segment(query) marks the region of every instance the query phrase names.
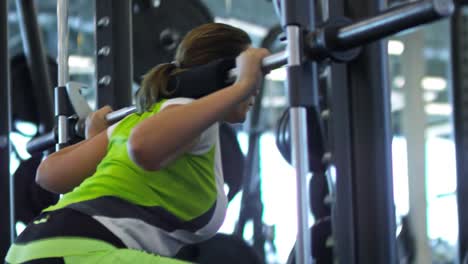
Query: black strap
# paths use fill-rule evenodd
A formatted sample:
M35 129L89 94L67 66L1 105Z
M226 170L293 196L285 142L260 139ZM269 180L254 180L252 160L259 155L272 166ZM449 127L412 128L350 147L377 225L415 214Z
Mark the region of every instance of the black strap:
M43 213L34 219L20 235L15 242L17 244L22 244L45 238L60 237L83 237L101 240L109 243L118 248L126 248L122 241L101 224L90 216L69 208L65 208L55 211L47 212Z

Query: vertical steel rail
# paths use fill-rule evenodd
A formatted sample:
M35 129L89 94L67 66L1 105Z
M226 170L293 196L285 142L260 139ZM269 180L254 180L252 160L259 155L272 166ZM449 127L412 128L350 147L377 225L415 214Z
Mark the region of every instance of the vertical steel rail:
M8 13L8 1L1 1L0 4L0 116L1 114L0 123L0 202L2 206L2 212L0 216L0 259L4 259L10 245L13 241L14 237L14 223L13 190L12 178L10 174L10 161L11 143L9 137L11 125L11 92L9 78L9 63L8 40L8 25L7 21Z
M55 88L55 97L54 95L55 103L55 113L57 125L57 142L56 149L58 150L67 145L68 139L68 127L66 106L67 104L65 98L67 98L65 85L68 81L68 43L69 37L68 16L69 0L57 0L57 17L58 39L58 87Z
M96 94L97 107L109 105L114 109L118 109L132 105L132 99L131 90L133 82L133 63L132 24L131 1L123 0L100 0L96 2L96 47L97 51L96 55L97 69L96 71L98 83Z
M468 42L468 7L459 6L456 10L451 21L452 69L453 71L453 90L452 94L454 109L454 131L456 151L457 173L457 193L458 213L459 243L458 247L459 257L459 263L465 263L468 259L468 226L465 224L468 223L468 205L466 202L468 199L468 103Z
M291 145L292 163L296 170L298 226L296 249L296 263L304 264L308 264L312 263L311 249L311 240L308 220L310 212L308 192L309 158L308 148L306 106L318 107L318 87L317 68L315 62L303 62L303 30L315 31L315 6L313 0L307 1L281 0L282 12L282 19L281 23L286 34L287 42L286 52L287 56L287 78L286 85L289 95L290 113Z
M298 221L298 232L296 248L296 263L311 263L311 239L309 235L309 222L308 224L309 211L308 184L307 177L310 171L309 166L307 130L307 119L305 107L293 106L290 110L291 145L292 163L296 170L297 199ZM297 56L301 46L298 42L299 36L299 27L295 26L287 26L286 31L288 42L287 48L290 55L287 66L289 68L301 65L301 59ZM299 89L299 87L293 87L290 78L298 78L288 72L288 80L287 82L288 90Z
M390 91L388 77L388 69L386 41L378 41L363 46L362 53L353 61L348 64L348 85L350 93L351 129L352 145L351 145L353 177L352 181L354 210L355 236L357 263L367 264L365 263L393 264L397 263L396 250L395 220L392 175L390 108ZM385 4L385 0L348 0L345 5L345 15L353 20L374 15L383 10Z
M16 0L17 13L19 18L20 29L23 41L23 48L27 61L31 78L34 84L32 87L28 87L28 89L32 89L32 94L35 98L38 110L39 120L39 130L42 134L53 129L54 123L52 84L50 77L49 69L47 61L47 57L42 39L41 31L38 24L35 3L33 0Z
M58 86L65 86L68 81L69 76L68 75L69 70L68 67L68 57L69 37L68 16L69 0L58 0L57 5L57 16L58 38Z

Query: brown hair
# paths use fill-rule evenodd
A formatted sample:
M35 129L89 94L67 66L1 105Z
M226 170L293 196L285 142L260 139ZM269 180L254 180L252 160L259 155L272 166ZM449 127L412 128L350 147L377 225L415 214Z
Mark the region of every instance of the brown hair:
M137 111L141 113L149 110L152 105L156 102L161 95L168 96L173 92L168 89L167 85L170 76L185 69L205 64L220 58L231 58L236 57L243 51L244 51L251 42L250 38L247 33L239 29L225 24L217 23L208 23L200 26L190 31L183 39L179 45L175 57L175 63L169 63L159 64L144 75L140 88L136 93L136 101Z

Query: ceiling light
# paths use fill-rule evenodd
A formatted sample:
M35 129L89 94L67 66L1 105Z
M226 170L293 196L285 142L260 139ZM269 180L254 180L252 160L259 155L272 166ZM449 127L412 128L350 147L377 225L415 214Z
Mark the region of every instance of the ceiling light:
M393 85L398 88L403 88L405 84L405 78L402 76L395 76L393 80Z
M437 92L433 91L425 91L423 94L424 101L426 102L430 102L434 101L437 97Z
M77 55L70 55L68 59L68 65L70 69L70 73L93 73L95 69L95 66L94 61L92 57L89 57Z
M391 91L391 111L393 112L402 110L405 106L405 98L402 92Z
M393 55L401 55L404 51L404 45L402 41L394 40L389 40L388 43L388 54Z
M421 84L422 88L426 90L437 91L441 91L446 89L447 87L447 82L444 78L440 77L432 76L426 76L421 80Z
M425 112L430 115L442 115L447 116L452 114L452 107L450 104L436 103L430 103L425 106Z
M286 79L287 74L285 66L280 68L275 69L271 71L270 72L270 73L266 75L266 79L273 81L285 81Z

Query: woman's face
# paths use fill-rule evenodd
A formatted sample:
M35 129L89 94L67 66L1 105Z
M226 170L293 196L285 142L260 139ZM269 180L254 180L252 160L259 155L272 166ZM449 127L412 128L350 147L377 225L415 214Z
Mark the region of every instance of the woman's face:
M255 96L252 96L247 99L239 104L230 112L225 116L224 121L228 122L229 123L241 123L245 121L247 113L251 108L253 105L255 100Z

